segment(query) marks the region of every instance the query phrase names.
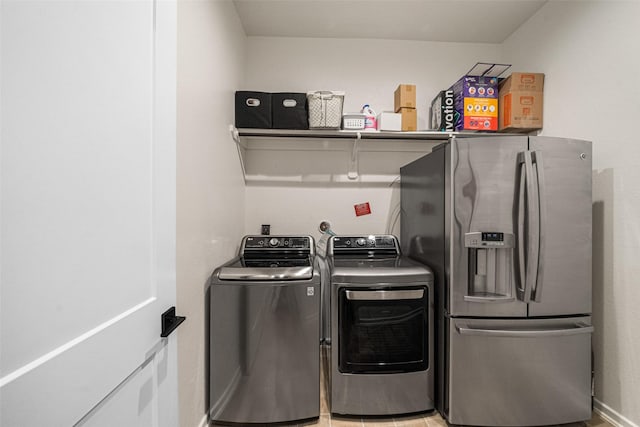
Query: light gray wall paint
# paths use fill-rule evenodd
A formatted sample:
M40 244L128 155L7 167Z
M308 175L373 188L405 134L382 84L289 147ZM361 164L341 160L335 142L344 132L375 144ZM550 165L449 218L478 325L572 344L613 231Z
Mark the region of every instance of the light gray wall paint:
M637 331L640 323L640 289L638 285L640 242L640 146L635 128L640 118L640 87L637 82L640 71L640 29L638 22L640 3L636 1L550 1L540 11L503 43L503 56L514 65L513 70L545 72L544 135L575 137L593 141L593 306L596 407L624 425L640 425L640 335Z
M242 89L275 92L305 92L313 90L327 90L346 91L344 107L344 112L359 112L363 104L370 104L376 112L394 110L394 92L399 84L415 84L417 93L418 129L427 129L430 102L440 90L447 88L479 61L487 62L500 61L500 46L496 44L481 44L359 39L248 37L246 78Z
M419 129L427 129L430 102L440 90L447 88L473 66L477 61L500 62L500 46L493 44L477 44L382 40L248 37L246 78L242 89L275 92L306 92L312 90L345 91L344 112L358 112L366 102L377 112L394 110L394 92L399 84L416 84ZM392 184L338 186L320 182L313 186L299 186L250 185L246 190L246 207L245 230L249 233L259 232L260 224L271 224L275 233L306 233L319 238L318 225L323 218L330 221L336 233L399 233L397 218L399 206L399 180ZM337 165L340 159L318 152L292 153L279 151L277 154L284 168L289 164L313 158L317 162L325 162L327 170L341 169L346 174L347 162ZM412 160L401 161L393 153L381 159L368 159L362 155L360 165L363 170L375 161L394 162L399 166ZM370 215L356 217L353 205L369 201L372 211Z
M205 341L205 287L209 276L215 267L234 256L243 232L244 202L244 185L236 148L229 136L228 127L234 120L234 92L242 83L244 65L245 37L233 4L229 1L196 1L187 0L178 2L177 136L177 312L188 319L178 331L179 347L179 397L181 426L194 426L202 424L207 405L205 401L206 360Z

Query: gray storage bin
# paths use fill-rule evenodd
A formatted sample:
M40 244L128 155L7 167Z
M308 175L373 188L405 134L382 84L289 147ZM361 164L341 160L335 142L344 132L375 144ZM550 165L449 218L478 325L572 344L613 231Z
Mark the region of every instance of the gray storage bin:
M344 96L344 92L326 91L314 91L307 94L309 117L309 128L326 128L339 129L341 125Z

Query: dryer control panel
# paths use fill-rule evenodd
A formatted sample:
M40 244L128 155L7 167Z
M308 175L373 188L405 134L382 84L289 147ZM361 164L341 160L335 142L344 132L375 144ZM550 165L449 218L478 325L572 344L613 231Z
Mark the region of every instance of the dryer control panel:
M350 253L365 250L368 252L379 252L400 254L398 241L396 237L392 235L364 235L362 236L334 236L330 239L329 252L334 254L345 253Z

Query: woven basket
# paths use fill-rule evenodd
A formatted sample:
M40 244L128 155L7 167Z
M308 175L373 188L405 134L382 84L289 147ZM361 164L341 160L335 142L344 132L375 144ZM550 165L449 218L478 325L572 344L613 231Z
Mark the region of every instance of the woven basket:
M331 128L339 129L341 125L344 96L344 92L321 91L307 92L309 119L309 128Z

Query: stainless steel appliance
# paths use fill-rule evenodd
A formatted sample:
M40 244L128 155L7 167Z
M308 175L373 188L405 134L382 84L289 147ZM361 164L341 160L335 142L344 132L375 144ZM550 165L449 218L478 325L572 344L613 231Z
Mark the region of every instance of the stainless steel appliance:
M328 259L331 273L330 322L331 334L327 362L330 375L327 381L331 412L336 414L357 415L389 415L434 410L433 395L433 275L428 268L400 255L397 239L389 235L370 236L334 236L329 240Z
M437 408L450 423L467 425L518 426L559 424L589 420L591 415L591 207L591 144L585 141L535 136L496 136L492 137L455 137L448 143L436 147L433 152L401 168L401 239L404 251L433 268L436 277L438 341Z
M309 236L245 236L242 241L240 252L238 257L214 271L211 279L210 294L210 347L209 416L211 421L235 423L262 423L281 422L318 417L320 409L320 280L313 238Z

